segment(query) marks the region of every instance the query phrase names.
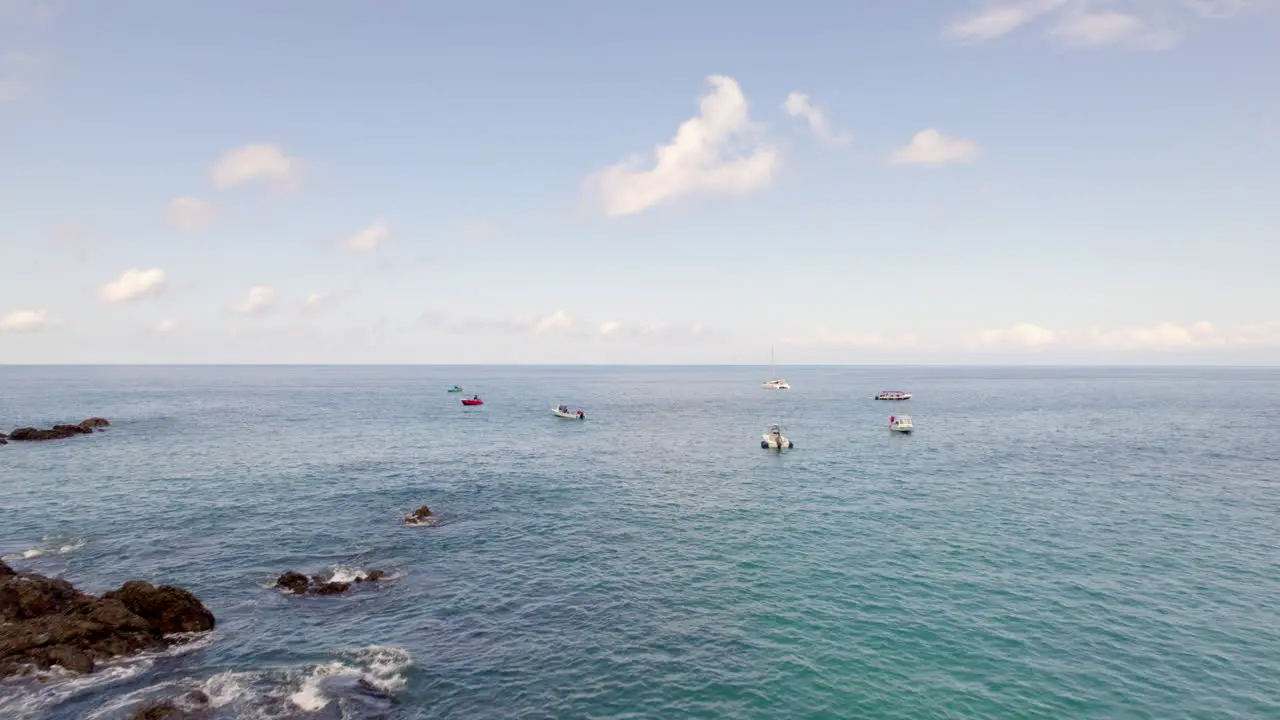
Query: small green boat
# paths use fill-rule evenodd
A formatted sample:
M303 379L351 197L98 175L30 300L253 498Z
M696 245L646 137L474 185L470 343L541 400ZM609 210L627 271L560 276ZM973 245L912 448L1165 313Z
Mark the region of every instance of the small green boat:
M463 391L464 390L460 387L455 385L448 390L449 393L458 393Z

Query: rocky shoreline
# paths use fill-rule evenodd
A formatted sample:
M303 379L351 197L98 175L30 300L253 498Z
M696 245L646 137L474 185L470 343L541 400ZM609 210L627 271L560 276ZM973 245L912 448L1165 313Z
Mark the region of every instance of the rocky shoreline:
M57 665L74 672L90 674L101 661L145 651L166 648L184 641L177 634L206 632L215 628L215 616L191 593L185 589L133 580L98 597L82 592L65 580L17 571L0 560L0 678L45 670Z

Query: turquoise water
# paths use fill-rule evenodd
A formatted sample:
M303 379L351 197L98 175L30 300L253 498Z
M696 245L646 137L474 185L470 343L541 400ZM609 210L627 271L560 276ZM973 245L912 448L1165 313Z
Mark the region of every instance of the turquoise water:
M0 447L0 551L18 568L63 576L94 592L137 577L189 587L216 613L219 628L191 649L111 664L93 677L0 683L0 716L121 719L138 700L202 687L223 717L390 718L1280 718L1280 370L1139 369L788 368L791 392L761 391L762 370L749 368L0 367L0 424L6 428L108 416L115 427L94 437ZM386 568L394 580L338 599L285 597L268 586L291 567L311 574ZM759 449L760 432L774 420L785 422L797 449L779 454ZM436 528L404 528L402 516L424 502L440 513ZM486 397L485 407L467 410L446 389L455 382ZM586 422L556 420L548 411L561 401L586 407ZM890 435L886 419L899 411L914 415L915 435ZM917 394L907 403L874 402L874 392L899 386Z

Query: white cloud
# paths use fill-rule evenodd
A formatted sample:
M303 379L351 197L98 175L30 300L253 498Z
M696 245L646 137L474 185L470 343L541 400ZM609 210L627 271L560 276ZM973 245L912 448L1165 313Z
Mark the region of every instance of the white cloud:
M1102 47L1121 43L1150 50L1159 50L1174 46L1191 22L1235 17L1247 10L1262 5L1264 0L1166 0L1159 2L1152 0L986 0L977 11L950 24L944 30L943 35L960 42L976 43L1000 38L1051 14L1058 19L1050 33L1069 47Z
M1142 350L1163 350L1217 347L1228 345L1248 344L1242 334L1221 332L1210 323L1204 321L1184 326L1167 321L1150 327L1109 331L1092 330L1086 335L1083 343L1105 349Z
M287 187L296 184L300 178L303 163L297 158L286 155L278 145L262 143L247 145L224 154L211 168L211 180L216 188L225 189L251 183L268 183Z
M1059 334L1047 329L1025 322L1020 322L1007 329L985 330L979 334L979 342L986 346L1014 348L1042 348L1046 346L1057 344L1061 339Z
M246 315L259 314L266 311L274 302L276 295L276 290L270 286L255 286L250 288L246 295L234 308L235 312Z
M955 21L945 29L944 34L953 39L963 42L980 42L1001 37L1067 4L1071 0L1029 0L993 2L989 0L980 11Z
M379 219L373 224L357 232L346 239L344 243L347 248L359 252L369 252L378 248L390 235L390 228L383 220Z
M306 314L318 312L330 306L335 302L347 296L351 293L351 288L343 288L329 292L313 292L308 294L302 301L298 308L301 313Z
M39 330L53 323L47 310L16 310L0 318L0 332L27 332Z
M616 334L621 327L621 323L614 321L608 321L601 324L597 332L602 336L610 336Z
M175 331L179 326L175 320L169 319L163 319L155 327L155 331L159 333L167 333Z
M0 53L0 103L14 101L25 95L39 67L39 59L33 55L17 52Z
M499 228L495 223L485 220L481 220L464 225L460 234L467 239L482 239L491 237L495 235L499 232Z
M1020 323L1006 329L984 331L977 336L978 345L1004 349L1043 349L1049 346L1077 352L1189 351L1226 348L1269 347L1280 347L1280 323L1267 323L1242 326L1230 329L1219 328L1206 320L1186 325L1168 322L1145 327L1102 330L1097 328L1084 331L1051 330L1028 323Z
M1183 4L1201 17L1212 19L1222 19L1234 17L1246 9L1259 4L1258 0L1183 0Z
M170 202L168 210L168 219L171 224L181 229L190 231L199 229L209 224L216 214L216 209L210 204L195 197L185 196L177 198Z
M549 315L534 322L530 331L536 335L565 331L571 328L575 323L564 311L557 311Z
M1104 11L1074 14L1054 27L1053 33L1071 45L1084 46L1094 46L1114 44L1134 37L1143 27L1142 21L1130 14L1114 11Z
M99 295L102 300L109 303L116 303L128 301L157 294L165 288L166 274L162 268L153 268L145 270L135 268L127 270L116 280L103 285L99 290Z
M681 197L698 194L742 194L763 188L770 183L780 163L777 151L766 143L750 119L747 102L737 82L731 77L715 75L708 78L712 90L701 99L699 114L682 123L671 141L656 148L652 165L640 157L601 170L587 179L584 187L602 207L607 216L623 216L637 213Z
M798 117L806 120L814 134L824 141L836 145L843 145L849 142L849 137L835 131L823 110L812 104L808 95L797 91L791 91L783 105L784 110L793 117Z
M915 134L909 144L894 151L889 158L889 162L897 164L918 164L932 166L973 161L979 156L980 151L976 143L966 139L945 137L937 129L926 129Z

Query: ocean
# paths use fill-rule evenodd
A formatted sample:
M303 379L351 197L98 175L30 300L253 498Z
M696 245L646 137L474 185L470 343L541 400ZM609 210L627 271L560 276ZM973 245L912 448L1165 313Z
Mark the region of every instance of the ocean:
M224 718L1280 718L1280 371L1271 369L838 367L785 367L792 391L762 391L766 369L740 367L0 367L0 427L43 426L105 415L113 427L95 436L0 446L0 553L15 568L63 577L94 593L136 578L189 588L216 614L218 628L189 647L107 663L91 676L0 681L0 717L123 719L140 701L201 689ZM347 578L376 567L391 579L336 597L288 597L271 586L286 569ZM761 432L781 421L797 448L779 453L760 449ZM405 528L402 517L424 503L439 515L434 527ZM888 416L912 414L916 430L910 437L887 432ZM486 399L483 408L466 408L446 388L456 383ZM561 402L585 407L583 422L556 419L548 410ZM916 394L907 403L876 402L876 391L901 388Z

